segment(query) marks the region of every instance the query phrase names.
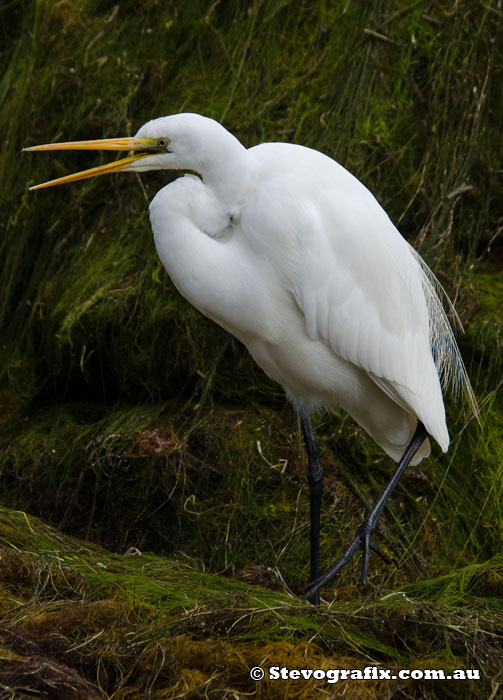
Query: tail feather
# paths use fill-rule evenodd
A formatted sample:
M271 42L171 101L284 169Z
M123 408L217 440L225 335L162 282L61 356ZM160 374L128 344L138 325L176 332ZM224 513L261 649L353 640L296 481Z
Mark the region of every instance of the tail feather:
M442 299L446 304L449 315L459 330L463 330L461 322L450 299L440 283L433 273L416 251L412 247L411 249L422 271L422 282L428 310L430 334L430 346L443 390L450 388L456 397L463 393L475 418L480 424L480 413L468 375L465 367L448 317L444 309Z

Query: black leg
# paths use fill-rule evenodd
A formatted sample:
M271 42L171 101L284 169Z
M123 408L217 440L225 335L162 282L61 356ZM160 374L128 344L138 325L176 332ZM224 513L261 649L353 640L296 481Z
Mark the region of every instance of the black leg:
M308 458L308 471L307 478L310 490L310 554L311 558L310 577L310 584L314 583L319 577L320 545L320 523L321 503L323 488L323 468L318 453L311 421L306 410L302 409L298 411ZM315 591L309 601L314 604L319 604L319 592Z
M362 524L358 529L354 539L346 551L335 564L324 574L315 581L311 581L307 589L306 599L313 603L319 600L319 590L331 580L349 561L358 549L363 549L362 583L366 583L367 579L370 549L379 550L369 541L383 509L397 483L412 459L426 438L428 434L423 424L418 422L415 433L401 458L393 475L369 514L365 518Z

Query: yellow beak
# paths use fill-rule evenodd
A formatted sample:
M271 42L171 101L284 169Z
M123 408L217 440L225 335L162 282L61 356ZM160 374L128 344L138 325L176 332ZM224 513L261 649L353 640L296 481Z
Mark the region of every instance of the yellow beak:
M40 145L24 148L23 151L70 150L98 150L131 151L139 150L148 152L135 154L119 160L49 181L30 187L31 190L54 186L103 174L116 172L129 169L131 164L142 158L149 157L164 150L159 147L156 139L129 137L84 141L64 142Z

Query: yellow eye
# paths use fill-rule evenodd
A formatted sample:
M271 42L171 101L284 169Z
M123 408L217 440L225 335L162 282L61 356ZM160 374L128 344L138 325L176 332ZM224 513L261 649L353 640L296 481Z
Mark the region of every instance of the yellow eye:
M162 148L166 148L168 146L169 140L166 138L162 137L158 139L158 146Z

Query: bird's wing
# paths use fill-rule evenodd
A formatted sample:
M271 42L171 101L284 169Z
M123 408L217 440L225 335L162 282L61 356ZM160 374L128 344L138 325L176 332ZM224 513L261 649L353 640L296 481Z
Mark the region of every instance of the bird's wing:
M420 389L423 375L421 361L430 357L428 311L423 288L421 269L405 242L394 228L382 209L370 206L359 198L350 199L347 192L343 199L323 198L323 205L311 212L312 222L298 220L296 235L299 254L297 272L292 278L292 291L305 316L307 332L311 338L320 337L327 341L337 354L373 374L416 391Z
M440 338L451 353L452 335L440 302L417 257L370 192L341 166L326 158L311 163L308 156L303 169L296 168L276 183L270 182L268 194L281 217L276 226L283 240L285 228L289 230L289 245L283 244L283 272L298 305L303 312L309 337L325 341L337 355L363 369L384 392L406 410L420 418L444 450L448 446L448 438L439 375L431 347ZM299 158L307 154L299 151Z

